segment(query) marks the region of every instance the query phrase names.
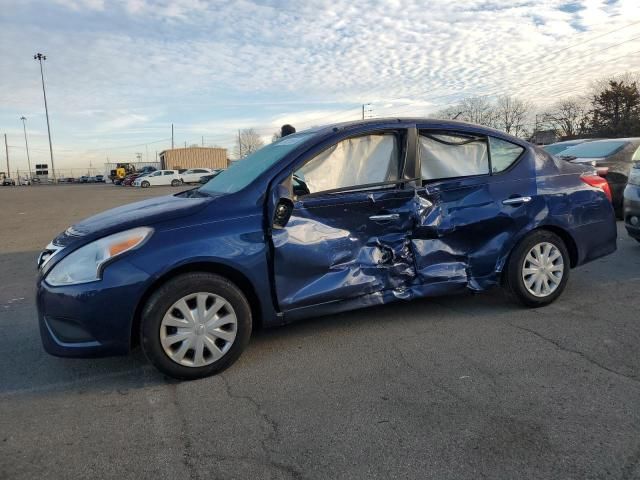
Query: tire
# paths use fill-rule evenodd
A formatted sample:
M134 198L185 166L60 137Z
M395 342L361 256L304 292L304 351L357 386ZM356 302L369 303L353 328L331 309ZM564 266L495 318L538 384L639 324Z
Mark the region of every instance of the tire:
M567 248L562 239L552 232L541 230L533 232L523 239L513 250L508 261L506 274L507 288L516 300L528 307L541 307L549 304L556 300L562 293L569 278L570 264L570 259ZM541 253L553 257L559 254L553 261L545 261L542 276L538 272L538 267L529 258L535 259ZM535 247L539 248L538 253L532 252ZM528 266L525 272L525 262ZM537 278L541 279L539 284Z
M224 277L204 272L194 272L179 275L163 285L149 298L142 312L140 330L141 347L148 360L159 370L166 375L177 379L188 380L203 378L220 372L232 365L239 357L245 348L251 335L252 325L251 309L246 298L238 287ZM203 312L211 315L219 302L224 303L223 307L218 306L214 317L208 322L215 322L206 327L201 318L198 324L198 307L201 297L208 295ZM191 312L195 322L180 313L186 306ZM229 323L221 324L215 328L216 323L228 319ZM186 298L190 298L184 305L180 302ZM173 326L176 322L180 325L179 329ZM186 338L182 342L175 338ZM235 325L231 324L235 315ZM201 354L196 353L199 347Z
M176 179L177 180L172 180L171 185L173 187L177 187L181 185L182 183L181 181Z
M140 183L142 188L146 188L150 187L150 183L148 181L144 181Z

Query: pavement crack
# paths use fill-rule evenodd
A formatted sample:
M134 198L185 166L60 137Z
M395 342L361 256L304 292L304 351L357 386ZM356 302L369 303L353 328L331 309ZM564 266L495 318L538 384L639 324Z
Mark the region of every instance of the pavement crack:
M632 479L640 461L640 448L638 448L635 453L631 455L623 467L622 473L621 480L628 480Z
M189 479L197 479L199 478L196 466L193 461L193 446L187 430L186 432L187 419L182 410L178 400L178 394L177 390L178 384L174 383L169 383L169 390L171 393L171 399L179 420L181 427L179 433L179 438L183 447L182 462L189 475Z
M263 429L264 435L261 441L261 447L264 454L267 458L268 463L275 468L287 474L292 478L299 480L303 479L303 475L301 471L291 465L276 461L273 456L277 454L269 445L270 443L277 442L280 434L279 429L279 424L267 414L260 402L248 395L241 395L234 393L228 380L224 375L217 375L222 381L227 395L231 398L237 400L243 400L252 405L267 430Z
M507 322L511 327L530 333L547 342L553 345L558 349L565 352L574 354L579 356L589 363L603 370L636 383L640 383L640 379L635 376L625 374L609 367L588 356L584 352L564 346L559 342L551 338L547 337L532 329L520 326Z

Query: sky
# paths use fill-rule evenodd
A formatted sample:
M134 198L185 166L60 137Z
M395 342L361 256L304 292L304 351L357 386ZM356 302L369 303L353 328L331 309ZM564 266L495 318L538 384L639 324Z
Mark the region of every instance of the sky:
M291 123L299 130L312 126L361 118L362 103L370 103L366 116L427 116L468 96L493 97L507 93L543 105L587 91L592 81L619 73L640 71L640 5L638 0L368 0L242 1L171 0L0 0L0 133L7 133L11 170L28 168L21 117L25 115L32 163L50 163L40 70L32 55L39 51L47 56L44 69L56 169L100 168L107 161L155 160L156 152L170 147L171 127L174 123L176 145L202 144L232 149L239 128L254 128L267 142L283 123ZM0 171L5 171L5 155L0 154Z

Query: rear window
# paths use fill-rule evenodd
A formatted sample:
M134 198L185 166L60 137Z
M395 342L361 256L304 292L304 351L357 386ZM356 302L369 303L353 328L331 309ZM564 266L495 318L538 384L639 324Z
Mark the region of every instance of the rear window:
M586 142L569 148L561 152L561 156L568 156L580 158L593 158L606 157L612 155L624 147L628 143L624 141L609 140L611 141Z
M542 147L546 152L552 155L556 155L564 151L572 146L571 144L551 144Z

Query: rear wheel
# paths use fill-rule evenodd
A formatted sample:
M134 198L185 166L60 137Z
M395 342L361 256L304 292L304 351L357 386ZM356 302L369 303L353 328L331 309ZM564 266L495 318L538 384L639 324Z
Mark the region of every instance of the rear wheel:
M180 186L182 182L180 180L174 179L176 180L172 180L171 185L171 186L175 187Z
M508 288L517 300L528 307L538 307L550 304L560 296L565 287L569 277L570 261L568 251L562 239L552 232L541 230L532 233L517 245L511 255L507 267L507 278Z
M169 281L151 296L144 309L141 321L141 345L146 356L163 374L180 379L197 379L215 374L230 366L240 355L246 346L251 334L252 323L250 306L239 288L223 277L203 272L182 274Z

